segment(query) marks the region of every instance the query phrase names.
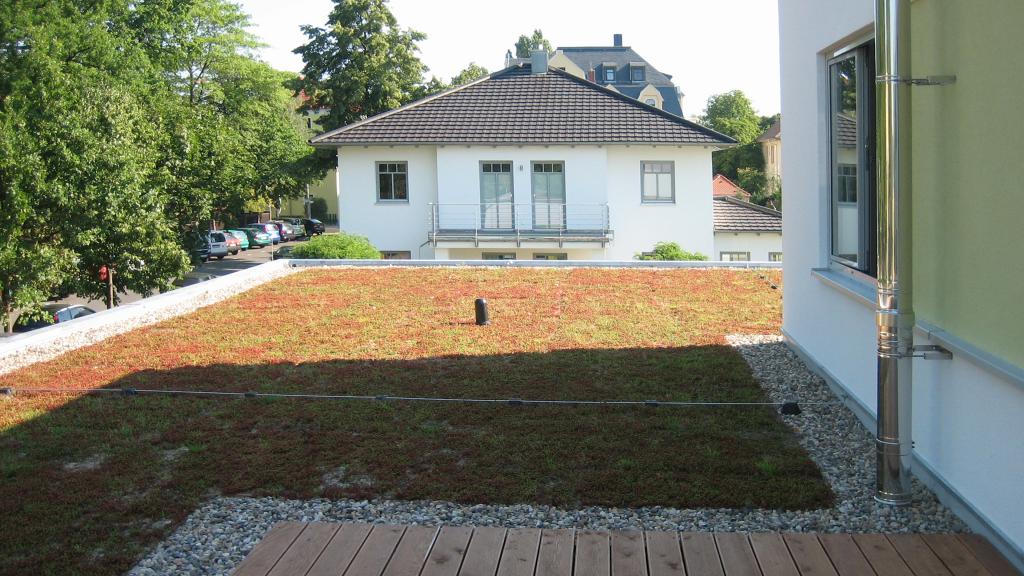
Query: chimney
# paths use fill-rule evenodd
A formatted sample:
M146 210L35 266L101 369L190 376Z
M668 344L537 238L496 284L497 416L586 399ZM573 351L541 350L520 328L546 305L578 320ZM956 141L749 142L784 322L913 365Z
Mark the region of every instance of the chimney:
M531 74L545 74L548 70L548 54L546 50L540 49L538 50L534 50L531 55Z
M595 70L592 68L586 72L586 79L591 82L596 83L596 74Z
M613 46L616 47L622 47L622 34L618 33L617 33L613 35Z

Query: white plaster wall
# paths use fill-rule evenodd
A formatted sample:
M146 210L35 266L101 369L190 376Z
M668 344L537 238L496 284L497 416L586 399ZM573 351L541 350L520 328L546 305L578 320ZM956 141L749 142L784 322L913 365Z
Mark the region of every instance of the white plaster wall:
M435 148L431 146L408 147L346 147L339 149L339 222L340 230L366 236L378 250L410 251L414 258L433 258L433 250L429 245L419 248L426 240L429 227L429 203L437 201L437 164ZM395 202L377 202L376 161L404 161L408 163L409 202Z
M615 241L609 246L608 259L629 260L637 253L651 250L658 241L675 241L685 250L700 252L711 257L714 251L713 224L711 149L700 146L609 146L607 150L607 185L612 227L615 233ZM641 161L675 161L675 204L641 203Z
M565 253L568 260L601 260L605 259L603 250L598 249L548 248L492 248L487 246L475 249L463 248L446 249L447 258L455 260L472 260L481 259L484 252L516 253L516 260L533 260L535 253Z
M786 232L783 241L785 279L783 326L786 334L873 414L876 408L876 334L872 302L823 280L811 270L828 266L827 137L827 92L825 62L830 52L872 32L874 3L870 0L780 0L780 33L782 114L786 122L786 163L782 166L787 198L783 221ZM1024 564L1024 489L1024 444L1021 440L1021 416L1024 412L1024 387L998 375L957 352L951 361L915 361L913 391L913 433L916 457L951 493L964 500L974 516L965 517L973 527L1003 540L996 543L1019 565ZM873 282L862 282L862 287L873 291Z
M769 252L782 252L782 234L778 232L715 232L714 237L714 252L709 256L711 260L720 260L722 251L733 252L750 252L750 261L769 261Z

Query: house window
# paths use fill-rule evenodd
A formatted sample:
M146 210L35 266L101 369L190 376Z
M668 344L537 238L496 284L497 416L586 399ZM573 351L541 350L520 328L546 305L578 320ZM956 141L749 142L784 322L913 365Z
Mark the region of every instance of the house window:
M481 254L483 260L516 260L516 253L503 253L485 252Z
M631 82L643 82L645 79L645 68L641 66L630 66Z
M653 203L674 203L674 161L643 161L642 166L642 201Z
M615 82L615 72L614 68L604 67L604 78L606 82Z
M651 106L657 106L657 101L653 98L648 98L644 100L645 104L647 104Z
M567 260L567 253L533 253L533 260Z
M837 56L828 62L829 92L829 188L831 217L830 254L833 262L875 276L876 256L875 236L876 208L874 150L874 69L873 46L868 43Z
M720 254L720 261L727 262L750 261L750 252L730 251L722 251Z
M408 202L407 162L377 162L377 197L379 202Z
M387 260L411 260L411 251L380 251L381 258Z
M782 252L768 252L768 260L771 262L782 262Z

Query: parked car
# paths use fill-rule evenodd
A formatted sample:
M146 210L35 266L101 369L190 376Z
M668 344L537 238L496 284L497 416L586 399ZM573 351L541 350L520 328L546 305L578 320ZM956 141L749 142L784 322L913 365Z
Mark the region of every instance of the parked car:
M183 287L192 285L211 280L214 278L212 275L205 273L193 271L180 278L173 281L172 284L177 287Z
M221 231L225 238L225 242L229 252L232 255L237 255L241 250L241 244L239 240L230 232L226 230Z
M271 221L270 223L278 228L280 236L283 242L287 242L295 239L296 236L294 231L290 225L283 221Z
M291 226L297 238L304 238L310 235L304 224L303 219L299 218L288 218L284 220L287 224Z
M273 241L270 235L262 229L251 226L240 229L245 233L249 241L250 247L257 248L261 248L265 246L272 245Z
M193 246L190 255L191 259L194 264L203 263L209 260L210 256L210 249L208 237L197 234L192 243Z
M211 257L216 257L219 261L229 254L229 251L225 234L225 233L218 231L213 231L208 234L209 242L209 253Z
M303 219L302 221L309 236L324 234L325 232L325 225L317 219L311 219Z
M291 254L295 247L296 246L285 246L287 247L282 247L276 250L272 253L272 260L284 259L293 257Z
M47 315L46 319L26 320L22 321L21 317L16 321L13 328L14 332L25 332L55 324L68 321L95 313L95 311L83 305L71 305L54 303L44 305L43 310Z
M225 231L233 236L239 241L241 250L246 251L249 249L250 245L249 239L247 234L243 230L235 229L230 229Z
M256 223L248 225L248 226L264 232L270 236L273 245L278 244L281 240L280 231L278 227L270 223Z

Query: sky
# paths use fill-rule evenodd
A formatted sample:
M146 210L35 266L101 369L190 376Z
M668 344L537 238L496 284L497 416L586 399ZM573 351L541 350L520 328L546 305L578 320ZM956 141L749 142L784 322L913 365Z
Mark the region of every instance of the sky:
M503 68L505 53L520 35L539 28L554 46L611 46L613 33L623 33L624 45L633 47L649 64L669 75L684 94L683 107L685 117L701 114L709 96L739 88L747 95L760 115L771 115L780 111L777 1L773 0L651 0L640 4L624 3L608 4L609 10L602 10L598 2L575 0L518 0L500 3L482 0L392 0L388 3L400 26L425 33L428 38L420 43L420 59L431 69L426 75L435 75L447 81L472 61L492 71ZM333 4L332 0L237 0L252 17L252 30L267 46L261 50L261 58L277 69L299 72L302 58L291 51L306 41L299 28L303 24L324 26Z

